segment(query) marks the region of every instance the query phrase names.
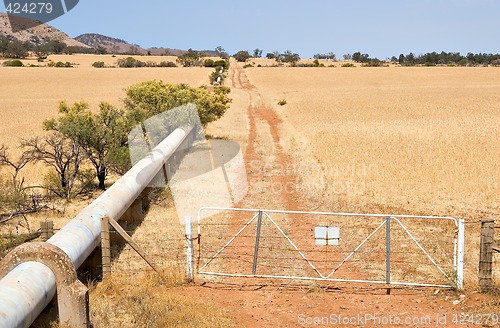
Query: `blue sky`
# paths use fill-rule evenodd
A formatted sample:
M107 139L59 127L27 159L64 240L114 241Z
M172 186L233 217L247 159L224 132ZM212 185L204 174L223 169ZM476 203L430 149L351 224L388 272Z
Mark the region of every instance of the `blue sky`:
M186 49L212 49L220 45L232 54L239 50L263 49L263 53L290 50L298 53L303 57L311 57L316 53L334 52L339 59L344 54L359 51L381 59L402 53L413 52L417 54L433 51L444 51L500 53L500 0L381 0L377 1L361 0L354 1L314 0L256 0L252 1L224 0L203 1L199 0L161 1L156 0L142 1L118 0L80 0L79 4L67 14L48 23L74 37L84 33L98 33L118 38L147 47L153 46Z

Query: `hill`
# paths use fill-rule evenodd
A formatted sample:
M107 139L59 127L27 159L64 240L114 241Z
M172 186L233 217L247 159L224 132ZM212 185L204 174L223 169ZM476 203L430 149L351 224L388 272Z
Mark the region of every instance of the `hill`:
M55 40L60 41L69 46L83 47L87 48L88 46L78 41L71 38L65 33L47 24L40 24L37 22L27 19L20 19L16 20L16 24L28 27L30 27L26 29L18 32L14 32L9 21L8 15L4 13L0 13L0 38L3 37L13 40L18 40L23 42L27 41L35 45L47 43L48 41Z
M77 36L73 39L95 49L100 48L104 48L107 52L112 53L122 53L141 54L145 54L148 52L146 50L137 45L129 43L124 40L103 35L95 33L88 33Z
M73 39L95 49L100 48L104 48L108 53L127 54L139 54L144 55L148 54L156 56L168 55L173 56L178 56L184 54L186 50L175 49L171 48L159 47L144 48L136 44L133 44L121 39L111 37L96 33L87 33L78 36ZM212 50L203 50L203 52L209 56L214 56L217 54Z

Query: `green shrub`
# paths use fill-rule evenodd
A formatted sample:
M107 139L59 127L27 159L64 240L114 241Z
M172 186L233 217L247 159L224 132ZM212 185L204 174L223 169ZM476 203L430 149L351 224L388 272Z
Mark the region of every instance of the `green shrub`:
M160 67L177 67L177 66L174 62L170 61L164 61L160 62L157 66Z
M22 67L24 66L22 62L21 61L16 59L16 60L5 61L3 64L4 66L11 67Z
M62 61L55 62L50 60L47 64L47 67L65 68L68 68L73 67L71 63L69 62L60 62Z
M248 52L249 51L238 51L237 53L232 56L239 62L245 62L252 57L251 56Z
M231 100L228 96L230 89L224 86L220 86L214 87L213 93L205 87L191 87L185 84L168 84L162 81L153 80L135 84L127 89L125 102L126 110L130 112L131 117L138 118L148 118L177 106L191 103L195 103L197 107L200 120L203 126L220 118L226 111L229 107Z
M73 67L71 63L69 62L62 62L60 61L56 63L55 67L62 68L66 68Z
M345 63L340 66L342 67L354 67L356 66L352 63Z
M217 66L219 67L216 67L214 72L212 72L209 76L210 84L214 85L212 84L222 85L226 77L226 73L225 69L221 66Z
M287 104L287 101L285 99L281 99L278 101L278 105L283 106Z
M136 59L132 57L128 57L124 59L118 59L118 61L117 63L119 67L124 68L130 68L143 67L147 65L146 63Z
M206 59L203 64L203 66L208 67L215 67L214 64L215 63L214 60L210 59Z
M376 58L372 59L370 59L362 64L363 67L382 67L384 66L384 62Z
M229 67L229 61L225 60L216 60L218 61L214 61L214 66L212 67L219 67L219 66L224 68L226 71Z
M98 68L103 68L105 67L105 63L101 61L97 61L99 62L94 62L92 65L93 67Z

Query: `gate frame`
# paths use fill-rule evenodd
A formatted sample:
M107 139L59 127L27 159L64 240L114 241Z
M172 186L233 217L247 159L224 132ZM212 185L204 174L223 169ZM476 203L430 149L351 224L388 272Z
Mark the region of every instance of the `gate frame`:
M198 210L197 223L198 241L199 245L198 253L201 254L201 215L203 211L224 211L247 212L256 213L219 251L214 254L209 261L200 267L198 257L198 264L196 272L200 274L233 277L266 278L310 280L364 283L395 285L428 287L451 288L463 289L464 275L464 241L465 237L464 228L464 219L458 219L448 216L425 216L394 214L379 214L369 213L365 214L357 213L305 211L296 211L243 208L203 207ZM362 241L329 275L325 276L320 273L276 223L269 214L273 213L280 214L295 214L352 217L364 217L383 218L387 219L383 222ZM389 230L392 219L406 232L409 237L426 256L439 271L445 277L452 283L450 285L415 283L391 281L390 276L390 236L386 235L386 277L385 281L370 280L356 280L331 278L332 275L360 248L380 229L384 226ZM257 218L260 223L264 214L301 256L320 277L283 276L273 275L257 275L253 269L253 274L233 274L202 271L209 264L244 230ZM401 222L401 218L418 219L422 219L449 220L455 222L454 250L453 267L456 275L456 279L449 277L419 243Z

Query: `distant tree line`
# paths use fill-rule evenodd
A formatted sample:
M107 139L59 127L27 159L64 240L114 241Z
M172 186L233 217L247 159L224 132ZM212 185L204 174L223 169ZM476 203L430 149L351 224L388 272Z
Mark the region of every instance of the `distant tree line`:
M318 53L313 56L314 59L323 60L336 60L336 54L332 52L328 52L330 53L324 54Z
M77 46L69 46L65 43L58 40L53 40L43 41L35 37L35 39L31 41L25 41L23 42L16 39L4 36L0 36L0 56L4 58L17 59L22 59L28 57L32 52L41 62L51 54L66 54L81 53L92 54L105 52L105 49L101 47L97 49Z
M495 66L500 66L500 54L486 54L482 53L476 54L468 52L465 56L457 52L443 52L439 53L433 52L417 56L411 52L407 55L401 54L398 57L394 56L391 59L392 62L398 63L404 66L413 66L417 65L430 66L442 65L461 66L486 66L490 65Z
M440 53L434 52L417 55L411 52L407 55L401 54L398 56L392 56L389 60L393 63L399 64L403 66L435 66L439 65L456 66L500 66L500 54L488 54L482 53L476 54L468 52L466 56L462 55L458 52L443 52ZM344 55L344 59L351 59L356 62L361 63L365 66L381 66L385 64L385 61L380 60L377 58L372 58L367 54L359 52L354 52L356 53Z
M300 59L300 55L289 50L284 51L286 52L281 53L277 51L271 53L267 53L266 58L275 60L279 63L286 63L292 66L296 66L296 65ZM262 56L263 50L256 48L251 55L248 50L242 50L237 52L232 56L239 62L246 62L252 58L261 58Z

